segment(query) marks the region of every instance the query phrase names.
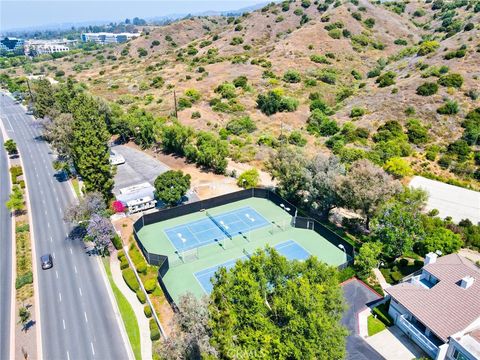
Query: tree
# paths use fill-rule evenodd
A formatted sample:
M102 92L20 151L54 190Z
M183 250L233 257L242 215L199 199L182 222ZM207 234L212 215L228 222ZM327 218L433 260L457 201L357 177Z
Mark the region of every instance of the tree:
M191 177L189 174L184 175L184 173L180 170L176 171L174 170L170 170L163 173L157 177L154 183L155 191L155 196L163 202L168 206L173 206L179 203L190 187L190 183Z
M257 186L260 180L259 174L257 169L253 168L254 169L247 170L242 173L237 180L237 185L246 189L248 189L253 188Z
M109 160L110 152L107 143L110 137L107 131L106 122L106 115L100 111L98 102L90 96L83 94L79 94L72 102L74 124L73 128L72 151L72 156L75 167L77 171L82 177L87 192L98 191L107 199L111 197L111 190L113 186L112 171Z
M7 152L9 155L13 155L17 154L18 151L17 148L15 141L13 139L9 139L4 142L4 147Z
M73 129L74 121L72 115L68 113L62 113L52 119L46 119L43 124L44 128L43 134L47 140L51 143L53 147L57 152L60 158L70 159L71 155L71 149L73 138Z
M400 183L395 180L382 169L374 165L369 161L365 159L361 159L354 162L351 167L349 172L341 178L340 189L340 196L345 204L348 208L360 211L365 218L365 224L367 229L369 229L371 219L380 206L390 199L394 195L400 192L401 188Z
M382 252L383 247L382 243L378 242L365 242L361 247L358 254L355 258L355 266L360 276L364 278L368 278L372 273L372 269L377 267L378 265L379 258Z
M268 159L266 166L273 178L278 180L277 189L278 189L279 195L290 201L298 203L304 199L304 193L306 189L306 180L307 174L306 169L307 161L304 155L295 148L289 147L282 147Z
M93 241L97 250L102 256L108 253L108 247L114 235L113 227L108 219L98 214L93 214L88 223L87 230L87 235L86 239Z
M428 234L423 242L421 247L422 251L422 256L430 252L440 251L444 254L448 254L456 252L463 246L463 242L460 235L456 234L450 230L443 227L438 227L432 232Z
M329 156L319 153L313 160L308 163L307 167L306 184L307 195L306 199L313 210L319 213L323 219L328 219L330 211L341 204L341 199L339 195L339 183L338 179L345 174L345 168L337 156Z
M208 308L208 297L204 297L199 300L190 292L180 297L178 304L180 311L175 312L172 322L172 333L167 340L161 342L156 351L162 359L199 359L206 355L212 356L216 358L217 352L210 342L208 321L209 323Z
M345 308L343 294L338 282L338 271L313 257L301 262L297 261L289 261L272 248L259 250L247 260L237 262L235 266L228 271L221 267L212 280L213 286L209 308L211 334L210 343L217 349L219 358L231 358L233 354L248 354L247 358L264 359L342 359L345 355L345 338L348 333L341 323L341 318Z
M196 162L197 164L211 169L215 172L221 174L225 172L228 163L227 159L228 153L228 143L217 136L211 133L203 131L200 131L197 135L195 144L188 144L185 148L185 154L188 160Z
M55 90L48 79L44 78L35 81L33 85L34 95L34 112L36 117L43 118L47 115L51 114L52 110L55 109L55 100L54 93L55 95Z
M409 163L405 159L398 157L393 157L389 159L388 159L383 168L390 174L394 176L396 178L402 178L406 176L409 176L413 174L413 171Z
M30 319L31 314L28 309L27 307L23 306L19 308L19 316L20 320L19 322L22 326L22 330L27 330L27 325Z
M185 151L185 147L190 143L192 138L193 138L194 132L192 128L184 126L178 123L175 123L170 126L163 127L161 136L162 144L163 148L168 152L172 152L180 155L184 155Z
M383 244L385 254L390 257L397 257L412 249L415 243L423 240L425 233L421 212L425 205L427 199L427 195L423 190L415 189L405 188L404 192L400 194L394 199L381 208L378 215L373 219L373 237Z
M106 204L101 194L97 192L87 193L83 198L81 198L78 204L72 204L65 212L64 219L69 222L74 223L81 223L89 220L94 214L98 214L103 215L106 209Z
M12 187L12 192L10 195L9 199L5 204L7 208L11 211L19 212L23 210L25 206L24 203L23 192L21 188L17 185L16 185Z

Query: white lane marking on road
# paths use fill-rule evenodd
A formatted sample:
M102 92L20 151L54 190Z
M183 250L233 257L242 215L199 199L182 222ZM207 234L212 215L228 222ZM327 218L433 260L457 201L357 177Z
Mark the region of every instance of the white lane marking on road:
M57 195L56 198L57 203L59 203L59 199Z
M84 312L85 320L87 324L88 322L88 320L86 312Z
M56 275L57 280L58 278L58 271L55 271Z
M77 274L77 269L75 265L74 268L75 274Z
M67 354L67 360L70 360L70 356L68 351L66 352Z
M48 228L50 228L50 223L48 221L47 224Z
M52 255L55 260L55 253L53 251Z
M72 248L70 246L70 253L73 254Z
M50 238L50 242L53 242L53 238L51 236Z
M92 354L95 355L95 352L94 347L92 341L91 344Z
M81 288L79 286L78 290L79 289L80 296L83 296Z
M59 301L61 302L62 301L62 297L60 291L59 293Z
M66 330L66 326L65 321L66 320L62 319L63 325L64 330Z
M45 205L46 204L45 199L42 199L42 203Z

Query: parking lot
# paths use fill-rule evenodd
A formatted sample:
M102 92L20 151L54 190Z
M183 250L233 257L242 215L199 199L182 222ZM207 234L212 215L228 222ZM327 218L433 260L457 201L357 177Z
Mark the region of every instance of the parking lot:
M156 159L136 149L123 145L118 145L111 148L114 153L122 155L125 159L125 163L117 166L117 171L114 178L115 182L113 193L118 195L120 189L142 183L147 182L153 185L157 176L170 169L167 166Z

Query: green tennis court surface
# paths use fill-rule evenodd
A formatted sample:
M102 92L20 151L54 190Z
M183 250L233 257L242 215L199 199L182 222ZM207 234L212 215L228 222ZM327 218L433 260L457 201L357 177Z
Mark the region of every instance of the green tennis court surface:
M180 296L188 291L199 297L211 291L210 278L219 266L231 267L238 260L268 245L275 248L290 260L296 259L303 260L311 254L320 260L334 266L340 265L347 261L347 254L314 231L292 227L292 217L281 208L268 200L260 198L249 198L207 210L208 214L204 211L183 216L144 226L137 233L138 238L148 252L168 256L169 270L162 279L171 297L177 303ZM181 240L181 237L188 239L188 247L185 241Z

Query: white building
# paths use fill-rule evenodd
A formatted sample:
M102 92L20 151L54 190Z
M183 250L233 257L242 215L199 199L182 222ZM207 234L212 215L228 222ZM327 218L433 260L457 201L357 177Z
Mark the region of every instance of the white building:
M152 185L147 182L120 189L120 193L115 197L120 201L127 206L130 213L134 213L136 212L154 208L157 202L155 199L155 189Z
M400 329L432 358L438 360L471 360L480 359L480 268L469 260L457 254L452 254L437 258L437 254L431 253L426 256L425 265L420 272L408 277L401 283L385 290L391 298L389 310L389 314Z
M101 32L97 33L84 33L80 36L83 42L94 42L98 44L104 44L123 43L133 38L140 36L140 33L116 33Z
M55 53L66 52L70 50L70 46L76 42L75 40L68 40L65 39L61 40L30 40L26 41L25 46L25 50L26 54L29 54L34 56L38 55Z

